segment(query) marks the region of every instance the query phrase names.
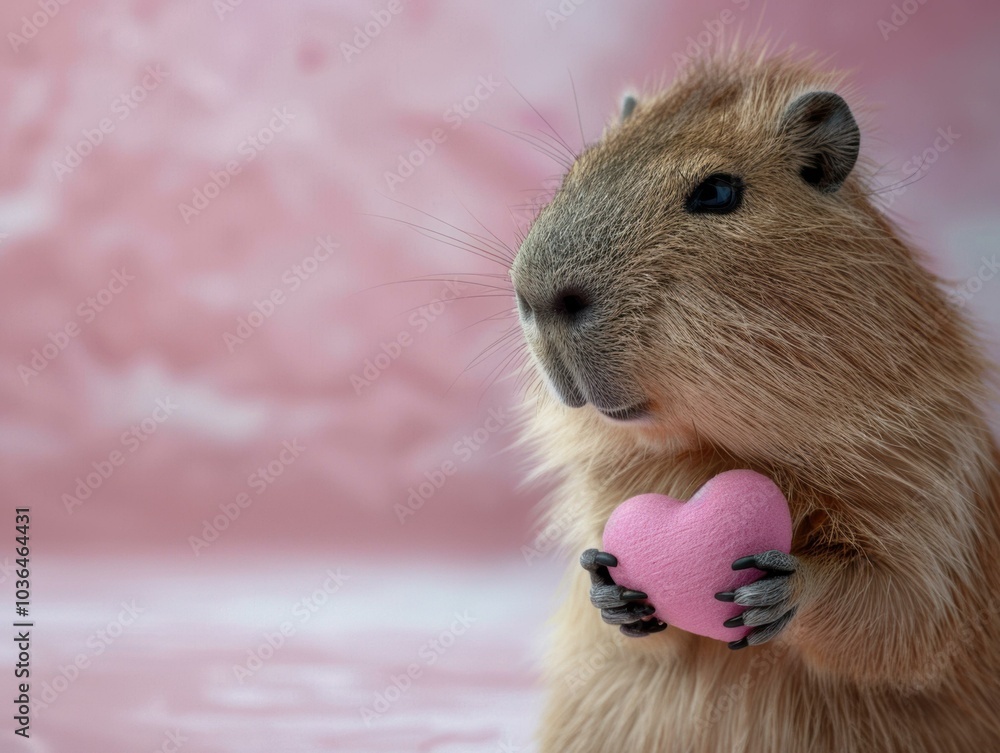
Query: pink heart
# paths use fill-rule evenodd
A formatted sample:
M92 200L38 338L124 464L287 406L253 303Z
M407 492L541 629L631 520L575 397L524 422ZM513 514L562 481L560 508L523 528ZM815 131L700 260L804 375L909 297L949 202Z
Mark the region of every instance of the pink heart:
M730 591L757 580L763 573L755 568L733 572L731 566L736 559L774 549L790 553L792 530L790 512L784 495L770 479L751 470L733 470L719 474L702 486L687 503L660 494L645 494L628 499L614 510L603 533L603 550L615 555L619 564L608 571L617 584L646 593L656 609L654 616L674 628L725 641L739 640L751 630L747 627L725 628L722 622L741 613L746 608L713 598L717 592Z

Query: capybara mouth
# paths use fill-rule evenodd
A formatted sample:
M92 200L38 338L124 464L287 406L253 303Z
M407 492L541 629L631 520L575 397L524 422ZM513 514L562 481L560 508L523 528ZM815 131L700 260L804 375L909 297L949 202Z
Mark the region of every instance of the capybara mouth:
M604 379L584 378L568 367L558 358L544 359L542 370L546 376L551 391L560 402L570 408L578 408L590 404L602 415L611 420L618 422L628 422L648 417L650 413L649 401L642 397L636 398L635 392L628 394L616 383Z
M649 407L648 402L644 401L633 405L621 408L611 409L607 409L595 406L602 415L612 420L622 422L628 422L640 419L649 415Z

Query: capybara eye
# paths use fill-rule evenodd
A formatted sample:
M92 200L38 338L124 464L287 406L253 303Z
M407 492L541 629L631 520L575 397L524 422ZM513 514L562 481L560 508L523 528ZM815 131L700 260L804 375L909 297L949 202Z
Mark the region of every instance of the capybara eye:
M741 204L744 185L741 179L735 176L720 173L711 175L698 185L689 197L686 204L687 211L693 213L710 213L723 214L735 211Z

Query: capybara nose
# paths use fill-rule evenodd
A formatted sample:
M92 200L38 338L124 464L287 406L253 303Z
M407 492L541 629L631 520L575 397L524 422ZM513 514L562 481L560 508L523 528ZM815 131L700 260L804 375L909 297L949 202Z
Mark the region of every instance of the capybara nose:
M524 322L545 326L573 326L579 323L591 308L591 296L579 287L566 287L558 290L553 296L533 295L527 291L516 290L515 295L520 316Z
M556 293L552 300L551 307L555 318L571 326L578 324L584 318L591 306L591 297L584 291L576 287L567 287Z

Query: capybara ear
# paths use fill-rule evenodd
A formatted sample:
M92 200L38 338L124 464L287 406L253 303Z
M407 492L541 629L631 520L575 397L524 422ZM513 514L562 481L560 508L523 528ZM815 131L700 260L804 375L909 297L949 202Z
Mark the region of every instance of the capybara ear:
M620 109L620 120L623 122L630 117L638 103L637 97L632 92L626 92L622 97Z
M822 91L803 94L794 100L786 109L782 119L782 132L791 142L799 161L799 174L804 181L825 193L831 193L839 189L856 163L860 146L860 131L848 105L842 97L832 92Z

